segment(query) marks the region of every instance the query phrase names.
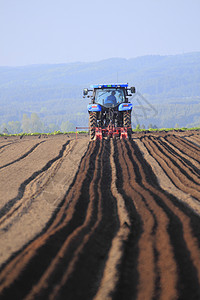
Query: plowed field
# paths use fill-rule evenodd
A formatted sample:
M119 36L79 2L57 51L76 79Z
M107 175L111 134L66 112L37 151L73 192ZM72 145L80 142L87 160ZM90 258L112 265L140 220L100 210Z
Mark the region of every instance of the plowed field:
M112 299L126 300L133 299L144 300L167 299L200 299L200 131L185 132L139 133L133 135L131 140L109 140L90 142L88 136L82 136L77 140L70 136L7 138L0 138L0 299L93 299L97 300Z

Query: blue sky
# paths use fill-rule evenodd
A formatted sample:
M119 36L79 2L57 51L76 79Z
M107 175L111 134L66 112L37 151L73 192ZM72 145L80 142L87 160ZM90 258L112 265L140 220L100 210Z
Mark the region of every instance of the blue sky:
M80 61L86 62L91 61L97 61L113 57L131 58L139 56L156 54L163 55L170 55L189 52L200 51L200 0L103 0L99 1L93 0L0 0L0 66L14 66L47 63L64 63Z

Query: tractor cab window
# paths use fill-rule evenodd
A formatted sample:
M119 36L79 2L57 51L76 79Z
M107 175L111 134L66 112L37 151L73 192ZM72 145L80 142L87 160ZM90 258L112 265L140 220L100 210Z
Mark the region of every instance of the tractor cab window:
M107 88L109 89L98 89L96 90L95 99L95 103L98 103L106 107L113 107L119 104L120 103L125 102L125 100L124 91L121 89L111 89Z

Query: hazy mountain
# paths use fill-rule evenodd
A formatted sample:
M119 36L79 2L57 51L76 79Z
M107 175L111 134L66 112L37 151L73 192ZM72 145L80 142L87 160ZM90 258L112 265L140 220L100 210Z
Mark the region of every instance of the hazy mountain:
M87 100L82 100L82 88L87 87L91 84L96 83L127 82L131 85L134 85L139 92L144 95L150 104L155 106L158 114L148 118L140 117L139 122L143 123L147 126L148 122L154 123L160 126L173 126L177 123L181 126L185 126L200 123L200 56L200 52L169 56L160 56L154 55L128 59L113 58L97 62L85 63L80 62L67 64L47 65L32 65L24 67L0 67L0 125L4 122L21 120L23 113L29 113L36 112L45 123L53 122L59 124L67 119L79 125L87 125ZM174 109L176 106L176 111L180 109L180 113L174 115Z

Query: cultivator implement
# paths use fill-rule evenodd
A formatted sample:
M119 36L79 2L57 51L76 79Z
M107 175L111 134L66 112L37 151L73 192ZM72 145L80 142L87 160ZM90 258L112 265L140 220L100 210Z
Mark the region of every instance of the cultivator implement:
M91 130L95 132L95 136L93 140L97 140L108 139L113 138L113 139L117 138L122 139L129 139L132 131L131 127L123 128L125 127L115 127L112 125L111 125L106 128L96 127L90 128L92 127L76 127L76 140L78 137L78 132L81 130L89 130L91 133Z
M131 127L127 128L121 127L115 127L112 125L111 125L106 128L102 128L98 127L95 128L95 140L103 140L101 139L106 138L108 139L113 138L128 139L129 137L129 130L131 130Z

